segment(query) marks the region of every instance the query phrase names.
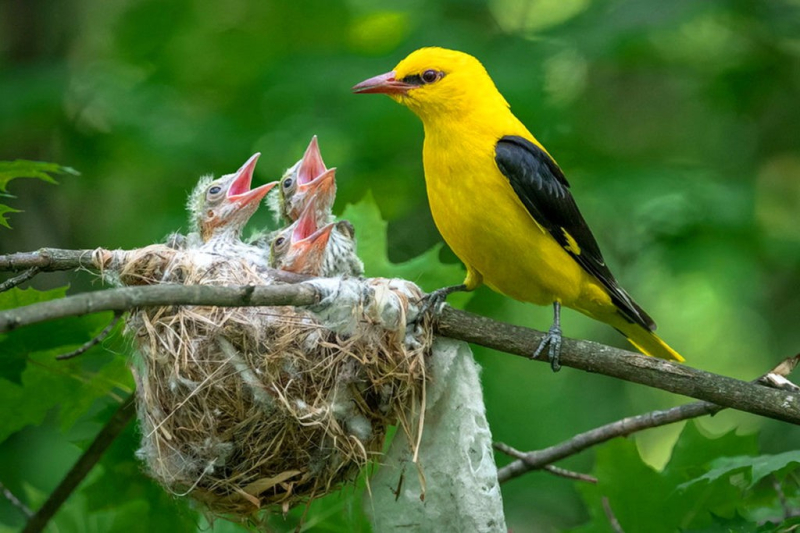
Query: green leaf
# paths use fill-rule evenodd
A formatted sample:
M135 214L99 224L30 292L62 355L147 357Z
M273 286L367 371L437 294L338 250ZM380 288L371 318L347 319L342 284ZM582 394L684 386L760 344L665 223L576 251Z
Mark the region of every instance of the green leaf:
M0 359L0 377L21 385L21 374L29 357L36 352L52 351L56 355L68 352L80 346L91 339L103 329L111 319L111 313L107 312L80 317L72 317L19 328L5 334L0 334L0 353L4 354ZM0 294L0 309L11 309L46 301L62 298L66 295L67 286L47 291L39 291L32 288L24 289L14 288Z
M680 485L679 488L685 489L701 482L710 482L722 478L729 478L736 473L742 471L749 476L749 481L744 488L751 488L768 475L779 472L785 469L790 470L795 468L800 462L800 451L789 451L776 455L720 457L711 463L711 470L701 476Z
M7 187L10 181L19 178L35 178L49 183L56 184L56 180L51 177L51 174L56 175L66 174L75 175L80 175L77 171L70 167L63 166L53 163L39 162L23 160L16 160L14 161L0 161L0 195L8 197L12 197L7 192ZM0 203L0 225L11 228L5 215L6 214L20 211Z
M13 331L8 334L0 334L0 351L3 355L0 359L0 377L21 385L21 375L25 367L27 354L32 347L27 345L28 341L35 342L45 339L35 333L40 329L33 327ZM15 287L7 291L0 293L0 310L12 309L32 304L64 297L66 293L67 287L60 288L47 291L39 291L32 288L23 290Z
M598 450L594 474L598 479L598 483L594 485L583 483L578 486L593 518L592 523L576 530L582 532L597 531L612 532L603 505L603 497L607 498L610 507L619 521L624 531L647 531L653 533L674 533L681 517L681 513L666 503L674 489L668 480L642 461L634 441L630 440L616 439L603 446Z
M753 455L758 453L758 434L744 435L737 435L734 430L717 437L711 438L703 433L695 422L689 422L685 426L673 449L672 456L665 468L664 473L678 484L692 479L709 469L709 464L721 456L738 455Z
M49 410L58 406L62 428L67 430L87 411L96 399L109 394L116 389L132 389L132 382L124 357L110 356L102 345L96 346L76 359L57 361L56 356L69 352L92 338L106 326L111 318L110 312L80 317L74 317L20 328L0 336L0 406L0 443L13 433L28 425L41 423ZM31 288L23 290L16 288L0 294L0 309L7 309L63 297L66 293L66 287L47 291L38 291ZM122 340L109 338L104 344L108 346Z
M63 166L53 163L29 161L25 160L16 160L14 161L0 161L0 192L7 192L7 185L11 180L19 178L36 178L50 183L57 184L56 180L51 177L50 174L61 175L61 174L80 175L74 168Z
M21 211L2 204L0 204L0 225L12 229L5 215L8 213L17 213Z
M724 517L713 515L711 523L701 529L687 529L684 533L755 533L762 530L757 525L736 513L732 518Z
M461 265L443 263L439 257L443 244L436 245L419 256L402 263L393 263L388 259L387 224L382 218L378 207L370 191L359 203L347 205L341 217L350 221L356 229L359 256L364 263L366 275L372 277L402 278L412 281L426 291L431 291L442 287L461 283L464 277L464 270ZM472 296L467 293L455 293L447 300L462 307Z

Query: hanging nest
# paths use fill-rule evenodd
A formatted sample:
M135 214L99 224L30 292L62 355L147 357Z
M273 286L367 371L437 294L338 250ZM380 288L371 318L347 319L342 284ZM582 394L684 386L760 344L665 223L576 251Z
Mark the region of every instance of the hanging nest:
M286 512L291 506L323 495L354 479L362 467L380 454L388 425L399 425L415 443L421 427L412 425L422 407L426 358L432 341L428 327L413 335L404 330L409 301L421 295L416 287L398 280L360 280L361 305L347 309L358 326L346 334L333 332L315 313L290 307L248 307L234 308L179 306L135 310L129 317L126 330L138 351L134 363L142 444L139 453L149 473L174 495L189 495L204 504L212 513L244 518L273 504ZM125 285L168 283L227 285L261 285L275 283L247 262L225 259L198 251L172 249L160 244L130 252L115 252L98 260ZM387 316L398 326L387 327Z

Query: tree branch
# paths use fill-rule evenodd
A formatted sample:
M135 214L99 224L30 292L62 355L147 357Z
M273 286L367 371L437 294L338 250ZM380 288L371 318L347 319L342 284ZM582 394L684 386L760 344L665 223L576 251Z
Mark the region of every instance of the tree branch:
M101 266L95 263L95 252L108 251L102 248L93 249L74 250L51 248L43 248L37 251L0 255L0 272L7 271L15 272L16 271L37 268L37 272L51 272L80 269L92 271L99 271ZM287 283L296 283L309 280L310 276L274 269L269 269L267 274L273 279Z
M800 425L800 393L778 390L674 363L587 341L563 339L561 361L565 366L606 375L706 401L716 404ZM0 333L19 327L54 319L103 311L123 311L138 307L176 305L253 306L312 305L319 302L322 296L309 284L299 283L292 285L249 286L208 286L167 284L131 287L86 293L0 312ZM542 332L503 323L445 306L435 326L438 334L528 358L543 336Z
M547 469L551 463L576 454L588 448L615 438L629 435L636 432L702 416L715 414L725 407L702 401L683 405L665 410L659 410L619 420L579 434L559 444L541 450L522 452L504 443L495 443L496 450L518 459L498 470L498 480L502 483L532 470ZM800 362L800 353L783 361L773 369L751 383L775 383L775 387L783 387L785 379Z
M561 359L562 365L590 372L602 374L710 402L715 404L800 425L800 394L790 391L777 390L765 386L711 373L680 364L588 341L564 338L562 346ZM544 333L526 328L503 323L487 318L445 307L441 314L437 329L438 334L528 358L543 337Z
M19 327L67 317L84 315L104 311L122 312L141 307L154 307L177 305L210 305L224 307L259 306L283 306L288 305L303 306L312 305L319 302L320 298L315 288L307 284L256 286L223 286L160 284L156 285L119 288L80 294L56 300L42 302L0 312L0 333L5 333Z
M97 270L92 257L94 250L70 250L51 248L44 248L33 252L23 252L5 255L0 255L0 271L16 271L37 268L43 272L51 272L83 268L93 270Z
M21 533L37 533L43 530L49 521L97 463L111 444L133 418L135 414L135 404L134 395L131 395L122 403L83 454L43 505L30 519Z

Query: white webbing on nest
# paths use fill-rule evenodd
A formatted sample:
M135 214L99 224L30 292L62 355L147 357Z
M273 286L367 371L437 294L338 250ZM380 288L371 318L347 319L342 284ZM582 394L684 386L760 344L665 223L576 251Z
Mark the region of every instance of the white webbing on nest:
M348 335L365 326L364 319L368 320L370 324L384 330L404 332L407 324L415 321L418 314L418 306L423 296L422 291L413 283L400 279L374 278L319 278L306 282L316 288L323 297L320 303L309 308L326 327L338 333Z
M454 532L506 532L501 495L492 448L492 440L485 414L478 368L466 343L440 338L434 342L429 369L431 379L427 387L427 405L424 428L418 450L418 461L425 484L422 488L417 466L412 461L411 445L402 431L397 432L377 474L370 481L372 498L365 501L366 508L372 517L373 530L382 532L433 531L439 533Z

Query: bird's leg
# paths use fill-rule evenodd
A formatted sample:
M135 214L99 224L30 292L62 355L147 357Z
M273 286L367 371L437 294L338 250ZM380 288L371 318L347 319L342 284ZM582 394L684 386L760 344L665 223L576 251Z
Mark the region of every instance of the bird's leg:
M560 318L561 304L557 300L553 305L554 311L554 321L548 332L542 340L534 352L531 358L535 359L538 358L545 348L549 346L548 357L553 372L557 372L561 369L560 360L560 355L562 339L562 334L560 326Z
M468 291L467 285L465 284L450 286L438 289L426 295L423 299L419 315L421 316L430 312L435 312L439 309L441 305L445 303L447 296L454 292Z

